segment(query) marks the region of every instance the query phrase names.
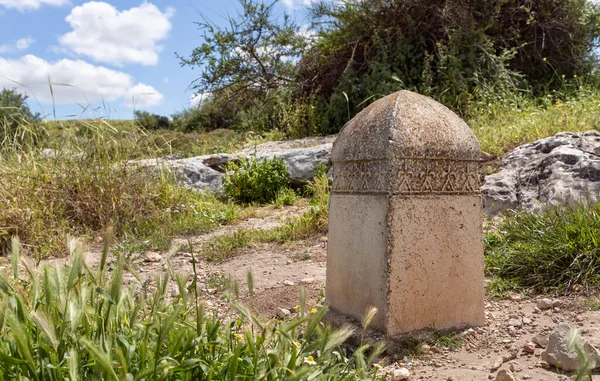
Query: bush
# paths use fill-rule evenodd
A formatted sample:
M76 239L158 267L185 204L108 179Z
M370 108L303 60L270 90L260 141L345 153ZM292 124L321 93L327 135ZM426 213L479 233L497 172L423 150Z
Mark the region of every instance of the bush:
M123 287L124 261L122 256L118 256L111 273L107 272L107 256L110 239L106 239L102 258L98 269L88 269L83 260L83 249L74 242L69 243L69 259L66 266L19 269L18 240L14 244L12 277L0 276L0 336L0 379L61 380L208 380L259 379L272 380L303 379L338 380L375 379L378 367L373 365L383 348L364 345L351 352L341 347L351 333L349 329L333 330L322 321L326 308L309 312L302 297L298 313L289 321L268 323L253 315L244 306L237 306L238 318L230 321L222 320L206 309L198 294L198 290L190 275L172 275L170 268L155 280L156 287L150 290L142 285ZM175 283L176 295L171 297L170 279Z
M565 292L569 291L594 288L600 285L600 220L600 204L590 205L578 205L549 207L539 214L528 212L517 213L506 216L496 231L488 233L485 238L485 262L488 275L504 279L508 284L531 288L541 291Z
M349 0L342 3L332 2L330 6L319 5L313 10L321 29L313 49L302 58L299 82L305 94L319 94L328 105L332 132L348 119L347 108L352 115L368 104L364 102L370 97L378 98L400 89L408 89L432 96L457 111L463 111L477 89L493 88L498 92L525 86L542 93L561 86L562 74L569 78L591 74L594 67L594 50L597 45L600 22L598 6L588 0L532 1L524 2L517 0L490 1L464 0L454 1L428 0L389 1L385 0Z
M238 162L230 162L226 168L226 174L223 178L224 190L225 194L237 201L244 203L269 203L275 200L278 191L283 188L287 187L289 183L289 174L284 158L264 159L260 161L255 157L251 157L250 159L240 158Z
M36 144L45 137L45 131L41 129L39 123L41 114L32 112L27 104L28 96L20 93L15 89L3 89L0 93L0 151L9 147L17 148L19 150L26 147L30 147Z
M202 131L206 132L221 129L239 129L240 119L239 113L234 110L231 104L224 102L219 102L212 97L208 97L197 106L185 109L172 115L174 129L185 132L196 131Z
M163 129L171 129L171 121L165 116L161 116L156 114L152 114L146 111L141 111L137 110L139 111L135 111L135 119L139 124L140 126L149 131Z

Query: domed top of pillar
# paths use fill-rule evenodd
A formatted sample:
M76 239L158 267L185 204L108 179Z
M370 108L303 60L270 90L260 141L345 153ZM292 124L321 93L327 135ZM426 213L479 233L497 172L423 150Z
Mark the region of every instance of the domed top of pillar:
M468 161L475 161L479 159L480 147L476 138L464 121L448 108L430 98L409 91L403 90L379 99L363 110L344 126L333 146L332 161L355 161L381 159L392 159L396 157Z

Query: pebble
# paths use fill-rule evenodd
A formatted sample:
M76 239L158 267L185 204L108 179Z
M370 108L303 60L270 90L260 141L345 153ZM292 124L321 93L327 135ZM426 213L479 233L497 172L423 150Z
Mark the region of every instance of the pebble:
M523 347L524 351L528 353L533 353L535 352L536 344L533 342L527 342Z
M404 368L398 368L400 369L395 369L392 374L392 379L393 381L397 381L408 380L410 377L410 372L408 369Z
M541 310L547 310L552 308L553 306L553 302L551 299L547 298L543 298L536 303L536 307Z
M510 370L502 369L504 370L500 370L496 376L495 381L516 381L518 380Z
M518 318L512 318L508 320L508 326L517 327L521 327L523 324L522 320Z
M300 281L300 283L309 285L314 283L314 278L305 278Z
M284 319L291 315L291 313L289 310L282 308L278 308L277 311L277 315L282 319Z
M284 280L282 283L287 286L293 286L296 284L293 282L288 280Z

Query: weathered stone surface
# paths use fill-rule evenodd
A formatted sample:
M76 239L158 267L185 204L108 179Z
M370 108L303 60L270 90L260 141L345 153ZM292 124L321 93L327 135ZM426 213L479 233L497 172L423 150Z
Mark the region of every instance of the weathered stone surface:
M547 204L565 204L577 201L597 201L600 194L600 132L587 132L585 133L562 133L518 147L504 159L497 173L487 176L481 189L485 214L494 215L509 209L517 210L521 209L537 211Z
M548 363L566 371L574 371L578 369L579 361L576 351L573 349L569 350L567 344L569 334L571 327L567 324L560 324L555 329L550 336L547 348L541 354L541 358ZM596 366L600 365L600 352L586 341L580 339L580 343L585 351L593 358Z
M519 381L516 377L511 371L506 369L501 369L498 373L495 378L495 381Z
M375 101L345 126L332 148L333 181L330 205L326 298L334 310L359 319L369 307L376 307L378 311L371 325L391 336L431 328L441 329L483 324L483 265L481 201L477 181L477 165L480 155L479 144L465 123L447 108L429 98L405 90Z
M206 155L181 159L155 159L141 160L134 162L135 165L152 169L159 167L167 168L174 172L185 185L196 188L209 190L216 193L222 191L223 186L222 179L227 162L238 160L241 156L247 158L254 156L260 160L282 157L285 161L290 174L292 185L299 186L304 182L312 180L320 163L330 168L332 142L335 137L323 137L280 142L272 142L257 146L251 149L247 149L235 154L222 154ZM317 145L307 145L311 143L325 142Z

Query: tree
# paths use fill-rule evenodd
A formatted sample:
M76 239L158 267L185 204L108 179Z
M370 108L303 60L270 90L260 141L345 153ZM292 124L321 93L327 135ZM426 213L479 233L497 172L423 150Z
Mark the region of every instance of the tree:
M135 119L141 126L147 130L171 129L171 121L167 117L140 110L134 111Z
M189 58L177 55L182 66L199 67L200 76L192 82L191 87L196 93L212 94L213 103L222 101L232 102L241 107L247 106L258 100L266 100L273 91L281 87L293 86L296 82L297 62L302 56L307 46L307 39L298 27L286 13L280 21L273 14L277 0L269 4L254 0L239 0L243 11L235 18L230 18L227 26L220 27L203 16L203 21L196 23L202 32L203 44L195 49Z
M40 114L32 112L26 102L29 97L25 94L21 94L15 89L8 89L4 88L0 93L0 149L9 145L16 145L20 147L26 145L35 144L39 141L43 134L37 125L40 120Z
M19 93L16 89L8 89L4 88L0 93L0 123L14 122L19 123L25 122L30 123L36 122L40 120L40 113L32 113L27 103L28 95Z

